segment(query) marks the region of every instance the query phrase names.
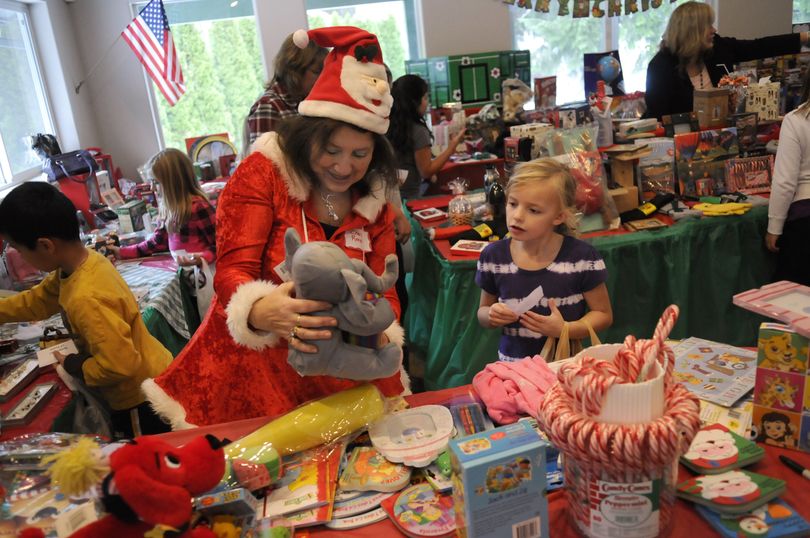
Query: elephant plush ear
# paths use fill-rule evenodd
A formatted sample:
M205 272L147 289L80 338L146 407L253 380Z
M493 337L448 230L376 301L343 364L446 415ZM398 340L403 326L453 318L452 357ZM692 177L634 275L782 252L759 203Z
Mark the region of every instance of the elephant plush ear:
M288 272L292 273L292 259L296 251L301 245L300 237L296 229L292 227L286 229L284 241L286 253L285 262L286 268Z
M365 300L367 285L365 279L357 273L349 269L342 269L341 274L345 282L350 297L339 305L341 311L349 322L355 325L363 325L369 322L365 313L362 309L361 306Z

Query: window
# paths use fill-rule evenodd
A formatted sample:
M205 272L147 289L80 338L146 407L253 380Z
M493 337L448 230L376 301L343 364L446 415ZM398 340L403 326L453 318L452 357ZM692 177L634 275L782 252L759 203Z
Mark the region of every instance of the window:
M214 134L227 133L237 149L242 147L244 121L251 106L261 93L265 82L252 1L227 2L219 0L163 0L186 83L186 92L175 106L171 107L151 80L165 146L185 150L185 138ZM138 2L134 7L133 17L143 8L146 2Z
M793 0L793 13L792 20L793 24L799 24L810 23L810 0Z
M54 133L53 125L35 50L26 5L13 2L0 1L0 183L6 185L33 177L40 172L41 159L30 150L29 136L38 133Z
M558 17L557 12L557 2L553 2L549 14L510 6L513 26L513 40L516 49L527 49L531 52L532 77L557 75L557 104L585 100L583 73L583 55L587 53L604 52L618 49L622 64L625 92L644 91L646 83L646 70L648 62L656 52L671 12L680 4L665 2L658 8L617 17L587 18Z
M309 28L316 28L341 25L357 26L377 35L383 54L384 60L391 70L394 79L405 74L405 60L418 57L413 0L380 1L376 0L306 0Z

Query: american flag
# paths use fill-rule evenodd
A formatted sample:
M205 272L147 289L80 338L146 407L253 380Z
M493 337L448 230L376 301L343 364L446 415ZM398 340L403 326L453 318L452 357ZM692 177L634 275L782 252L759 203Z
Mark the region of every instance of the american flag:
M185 92L184 80L163 4L162 0L151 0L140 12L136 18L130 23L122 33L124 39L132 49L162 93L168 102L173 106Z

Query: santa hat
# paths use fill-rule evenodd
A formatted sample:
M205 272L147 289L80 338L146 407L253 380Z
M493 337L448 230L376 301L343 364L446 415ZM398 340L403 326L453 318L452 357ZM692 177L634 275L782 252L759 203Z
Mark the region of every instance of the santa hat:
M341 26L308 30L297 30L293 35L293 42L302 49L312 40L322 47L333 47L325 59L322 71L309 94L299 105L298 110L301 115L337 119L379 134L384 134L388 131L390 109L393 102L384 66L380 45L375 35L356 27Z

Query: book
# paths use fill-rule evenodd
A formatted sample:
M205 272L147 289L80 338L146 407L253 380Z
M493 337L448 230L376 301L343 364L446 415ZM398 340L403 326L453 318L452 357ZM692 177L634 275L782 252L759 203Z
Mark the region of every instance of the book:
M273 518L323 506L329 505L327 521L331 519L331 504L333 500L339 465L346 445L338 442L297 453L285 460L283 465L284 473L283 477L265 499L264 516Z
M659 229L668 227L666 224L655 218L648 218L631 221L624 223L625 228L630 231L639 231Z
M730 517L726 517L706 507L698 505L696 507L698 513L724 538L735 538L753 536L757 536L765 538L789 538L807 536L810 532L810 524L789 505L781 499L777 499L749 513Z
M677 485L676 495L680 497L700 505L704 505L721 514L730 515L742 514L754 510L781 495L786 489L786 481L743 470L731 470L723 473L710 475L700 475Z
M451 247L450 251L457 254L462 254L479 255L489 243L486 241L466 240L462 240L457 242Z
M756 462L763 458L765 453L763 448L755 443L736 434L721 424L711 424L698 431L688 450L680 459L683 464L696 473L717 474L733 469L746 466Z
M374 447L356 447L352 451L345 468L340 477L339 486L342 490L354 491L392 492L401 490L409 481L411 476L411 469L405 466L387 461Z
M690 337L673 346L675 361L673 377L699 398L724 406L731 406L755 387L757 352L694 337Z

